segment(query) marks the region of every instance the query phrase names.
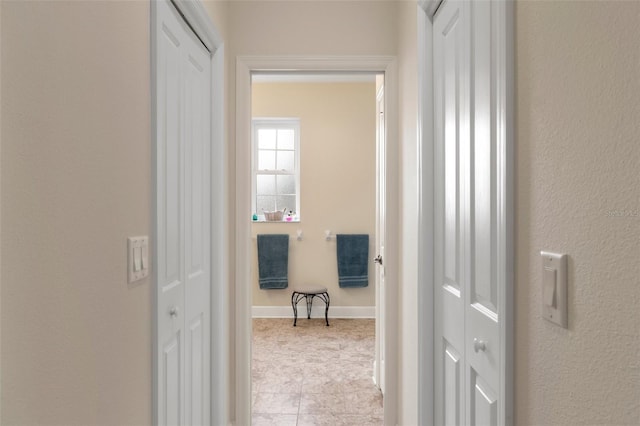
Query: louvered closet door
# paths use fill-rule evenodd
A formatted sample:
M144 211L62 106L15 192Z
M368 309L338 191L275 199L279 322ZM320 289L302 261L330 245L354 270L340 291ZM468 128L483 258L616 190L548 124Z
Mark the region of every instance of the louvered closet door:
M210 156L211 74L209 53L185 23L174 7L168 1L160 0L157 4L157 64L156 84L158 128L156 154L157 263L156 267L158 316L157 321L157 419L159 425L203 425L209 423L210 408L210 171L208 166Z
M499 166L497 107L496 61L495 34L492 24L496 19L493 2L445 0L434 17L434 68L436 168L435 346L435 393L436 425L497 425L504 402L500 385L501 349L498 304L501 263L505 253L500 253L502 235L498 225L501 208L498 204L500 183Z

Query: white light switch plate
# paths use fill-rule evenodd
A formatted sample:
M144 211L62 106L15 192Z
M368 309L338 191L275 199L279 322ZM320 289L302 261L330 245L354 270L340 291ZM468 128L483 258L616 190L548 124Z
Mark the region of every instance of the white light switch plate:
M137 237L128 237L128 282L131 283L139 280L148 276L149 272L149 261L148 236L141 236Z
M542 269L542 312L543 318L564 328L568 328L567 295L567 255L541 251Z

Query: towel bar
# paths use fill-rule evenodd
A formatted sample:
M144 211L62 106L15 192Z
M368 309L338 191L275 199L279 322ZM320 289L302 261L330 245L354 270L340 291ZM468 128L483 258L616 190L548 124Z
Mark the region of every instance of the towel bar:
M296 240L298 241L302 241L303 239L303 234L301 230L298 230L296 236L290 236L290 241ZM257 238L256 236L252 236L252 240L257 240Z

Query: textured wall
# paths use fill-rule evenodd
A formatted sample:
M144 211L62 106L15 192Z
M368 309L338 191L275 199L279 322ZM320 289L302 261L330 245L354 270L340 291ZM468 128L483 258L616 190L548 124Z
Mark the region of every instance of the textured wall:
M375 271L373 262L369 262L369 286L365 288L345 289L338 286L335 239L327 242L323 233L327 229L335 233L361 233L370 235L370 258L375 257L376 143L376 93L375 83L253 83L252 107L253 117L295 117L300 119L301 131L300 149L301 177L301 223L252 223L252 234L267 233L286 233L291 235L289 254L289 288L285 290L260 290L258 284L257 244L253 241L252 276L253 306L291 306L291 288L310 285L327 287L331 298L331 306L375 306ZM297 229L303 230L303 241L296 241Z
M2 424L148 424L151 420L151 333L150 288L148 278L135 285L127 285L126 236L150 234L150 180L149 3L65 2L2 2L2 231L2 364Z
M224 43L228 41L226 36L228 32L228 17L229 1L225 0L200 0L208 14L212 20L217 30L222 37Z
M150 425L152 420L151 347L151 290L149 278L132 285L127 284L126 236L150 234L151 158L149 1L80 1L1 1L1 56L2 128L1 189L1 275L2 425L64 424L69 425ZM210 12L225 13L224 4L207 4Z
M229 27L233 44L238 54L305 54L309 55L326 54L356 54L360 55L375 54L395 54L396 1L377 0L351 1L326 1L322 0L294 1L281 0L267 1L259 1L234 1L230 3L231 19Z
M619 425L640 423L640 150L640 48L640 2L539 2L519 1L516 6L517 52L517 183L516 206L517 244L516 321L516 425ZM564 330L540 318L541 278L539 251L543 249L567 253L569 257L569 330Z

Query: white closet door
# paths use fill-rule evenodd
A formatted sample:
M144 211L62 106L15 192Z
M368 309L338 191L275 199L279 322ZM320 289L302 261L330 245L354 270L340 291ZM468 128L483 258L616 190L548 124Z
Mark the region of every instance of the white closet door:
M157 112L158 128L156 153L157 169L157 190L156 194L157 222L157 262L156 266L158 315L157 320L158 358L158 424L163 425L184 425L184 377L183 373L184 355L184 277L184 163L184 149L181 120L183 113L182 96L182 85L184 32L170 10L169 5L158 1L158 13L162 18L162 24L158 25L157 50L158 71L157 76Z
M436 368L436 423L449 426L466 424L464 411L465 403L464 381L465 375L465 336L464 332L465 302L466 190L468 163L468 76L467 43L469 30L466 3L459 1L445 1L435 18L434 25L434 70L436 149L436 246L435 271L436 275L435 308L436 339L434 343Z
M467 294L465 306L467 357L466 381L468 425L498 425L498 405L503 403L500 399L500 339L498 303L498 275L500 255L498 251L498 222L497 139L495 61L495 42L492 38L492 2L476 1L469 3L472 33L470 39L471 81L470 92L471 96L470 157L468 230L469 234Z
M210 171L208 166L210 156L211 74L209 53L185 23L174 7L165 0L156 2L157 21L155 27L157 34L156 62L157 126L156 166L157 252L156 256L157 300L157 402L157 422L161 425L201 425L209 423L210 408Z
M210 391L210 248L211 244L210 213L210 135L211 75L209 54L192 32L188 31L192 42L187 45L185 60L184 96L185 100L184 130L185 138L185 282L185 342L186 354L185 358L186 400L186 425L203 425L209 423Z
M504 200L504 176L498 173L504 169L504 153L500 148L499 129L504 127L498 114L500 87L497 83L499 51L496 47L496 2L445 0L434 17L434 67L436 166L436 196L435 321L436 423L446 425L495 425L504 423L504 388L501 384L505 369L499 323L504 320L499 311L499 296L504 295L505 277L498 271L505 270L504 207L499 200Z

